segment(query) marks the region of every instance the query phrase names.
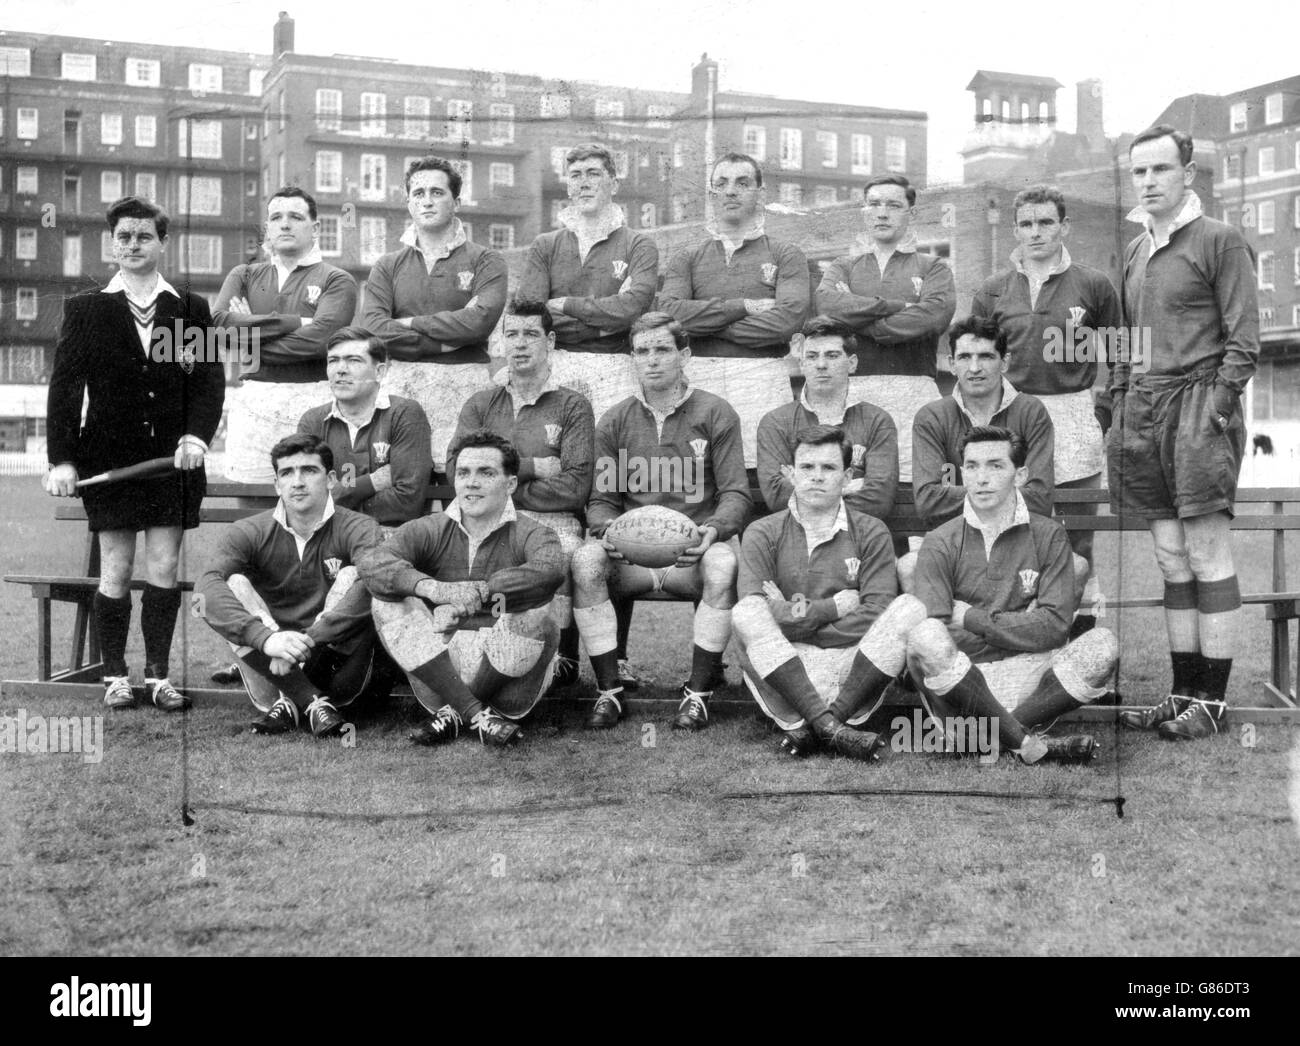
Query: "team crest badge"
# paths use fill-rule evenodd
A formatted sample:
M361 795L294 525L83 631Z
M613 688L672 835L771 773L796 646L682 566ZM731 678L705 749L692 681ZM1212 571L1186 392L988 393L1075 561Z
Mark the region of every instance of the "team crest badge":
M1077 328L1083 324L1086 310L1080 306L1075 306L1069 308L1069 322Z
M774 284L776 280L777 266L773 263L765 263L761 265L762 282L769 284Z
M689 442L696 458L700 459L704 458L708 447L708 441L703 439L696 439Z
M919 297L923 286L923 278L921 277L915 276L910 279L914 287L914 291Z
M458 279L458 286L460 291L467 292L472 289L473 275L473 271L461 271L457 273Z
M859 558L845 558L845 563L848 580L852 582L857 580L860 564Z
M1039 577L1039 572L1032 569L1025 569L1018 572L1022 587L1022 594L1026 596L1032 596L1036 590L1036 584Z
M321 294L321 287L318 285L309 285L307 288L307 303L312 306L316 306Z
M548 444L553 447L557 447L560 443L561 431L561 426L554 424L546 424L544 427Z
M381 466L387 463L390 450L390 444L385 442L376 442L371 445L373 457L376 463Z
M854 444L852 447L852 467L859 469L863 468L865 461L865 456L866 450L865 446Z
M614 279L623 279L628 269L628 263L623 260L616 260L612 263Z
M196 346L191 345L181 349L177 356L177 362L187 375L192 373L196 364L198 355Z
M336 579L342 566L342 560L336 557L331 557L324 560L324 565L327 576L331 581Z

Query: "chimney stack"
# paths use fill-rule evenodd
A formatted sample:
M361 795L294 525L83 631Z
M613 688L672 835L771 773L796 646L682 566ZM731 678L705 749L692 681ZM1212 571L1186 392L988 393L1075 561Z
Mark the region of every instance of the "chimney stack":
M692 68L692 91L693 101L702 103L717 91L718 79L718 64L716 60L710 59L706 52L702 54L699 63Z
M1077 82L1077 108L1076 133L1085 138L1090 152L1097 152L1103 150L1106 142L1103 121L1103 87L1101 79L1089 78Z
M287 12L281 10L273 31L273 58L285 53L294 51L294 21Z

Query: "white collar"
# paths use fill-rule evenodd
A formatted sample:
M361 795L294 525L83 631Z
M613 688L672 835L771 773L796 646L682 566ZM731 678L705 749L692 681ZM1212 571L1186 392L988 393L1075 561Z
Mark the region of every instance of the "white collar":
M1021 491L1017 489L1015 493L1016 497L1016 508L1011 522L1006 529L1019 525L1028 525L1030 521L1029 512ZM967 495L964 501L963 515L966 522L975 529L986 532L991 525L987 525L981 520Z
M273 511L273 518L281 527L297 537L296 533L287 522L287 515L283 499L279 499ZM335 512L335 506L331 495L327 495L326 506L321 518L312 529L313 534L320 529L332 516Z
M1000 406L994 412L994 416L1003 412L1019 394L1017 389L1008 381L1004 375L1002 379L1002 398ZM952 394L955 401L961 411L974 421L973 416L964 403L960 387L955 385Z
M371 420L375 412L391 408L391 402L387 392L381 387L377 393L371 414ZM348 424L352 424L342 414L339 410L337 399L334 399L327 418L336 418Z
M835 520L829 534L833 534L840 531L849 531L846 508L842 497L839 503ZM793 519L803 528L808 529L799 513L796 496L792 493L787 503L787 507Z
M462 221L457 217L453 218L455 232L451 239L445 244L443 249L427 261L434 262L448 257L453 251L467 242L467 237ZM424 251L420 244L418 234L414 224L409 224L398 241L404 245L415 248L423 257Z
M140 298L133 296L127 287L119 269L102 292L107 294L122 292L132 301L140 305L150 305L157 299L158 295L164 291L179 299L180 295L160 273L157 274L157 280L152 293L148 298Z
M506 389L510 396L517 412L524 405L535 405L545 393L558 390L563 387L557 382L554 368L550 370L546 381L531 399L524 399L510 379L508 365L499 369L493 380L498 385Z
M1198 195L1189 189L1185 193L1183 205L1169 227L1168 234L1171 238L1173 233L1203 215L1203 207ZM1148 235L1154 242L1154 224L1149 214L1139 205L1127 214L1127 220L1143 225Z
M634 395L645 407L653 413L659 413L670 414L684 403L693 391L688 379L683 376L682 380L681 395L665 413L650 405L644 394L644 389L640 382L635 382Z
M873 254L878 260L887 259L892 253L907 254L917 253L918 241L915 230L910 227L901 241L895 244L887 251L883 249L875 239L865 232L858 234L850 248L850 257L854 258L867 254Z
M839 411L838 418L834 420L829 420L822 422L821 416L811 404L808 398L808 389L806 381L800 393L799 403L802 407L817 416L820 423L829 424L842 424L844 416L852 404L849 399L851 388L846 390L843 404Z
M515 522L518 517L512 498L508 496L505 505L499 518L489 533L494 532L508 523ZM451 519L468 535L468 532L464 526L459 498L455 498L444 510L446 516Z
M1050 272L1049 276L1064 273L1072 263L1067 247L1062 243L1060 256L1057 263ZM1023 264L1024 256L1024 246L1018 246L1010 253L1010 259L1016 271L1032 279Z
M280 276L281 286L292 272L299 268L309 267L321 263L323 259L318 245L313 244L312 248L304 255L296 260L292 266L285 264L277 253L270 251L271 259Z
M739 240L734 240L723 233L716 219L711 219L705 226L706 230L713 239L721 241L725 244L738 244L763 237L765 233L765 214L760 211L757 216L754 223L749 229L742 232Z
M590 226L594 235L589 240L594 244L610 236L613 232L627 224L626 216L622 208L612 202ZM585 240L584 232L589 227L582 217L577 207L571 204L558 213L558 220L565 229L573 232Z

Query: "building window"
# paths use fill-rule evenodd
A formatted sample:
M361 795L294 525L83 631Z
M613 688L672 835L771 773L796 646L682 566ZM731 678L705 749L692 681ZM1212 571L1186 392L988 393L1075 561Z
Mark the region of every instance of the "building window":
M31 73L30 59L31 55L30 49L10 47L0 47L0 76L19 77L29 77Z
M361 136L384 136L386 132L386 97L383 93L363 92L360 96L360 105L359 109L360 117L359 128Z
M135 195L151 202L156 202L157 192L157 176L153 173L136 173L135 178Z
M383 201L386 191L386 158L379 154L361 154L361 179L360 194L362 199L373 201Z
M904 172L906 168L906 151L907 143L906 138L889 135L886 139L885 162L886 170L892 172Z
M510 224L492 223L489 227L489 246L496 250L506 250L514 247L514 226Z
M1274 256L1273 252L1261 252L1258 261L1258 289L1263 290L1273 290L1275 286L1275 275Z
M317 151L315 159L315 187L317 192L337 193L342 191L342 180L341 169L342 153L337 151Z
M1261 329L1272 328L1275 324L1275 314L1274 307L1263 307L1259 308L1259 317Z
M386 219L379 217L363 217L360 222L360 259L363 264L374 264L385 252L387 241L387 224Z
M92 55L68 53L62 54L61 75L63 79L86 82L96 80L96 57Z
M867 134L851 134L851 173L859 175L870 175L872 166L872 137Z
M101 232L101 262L106 263L116 263L116 257L114 252L113 237L109 231L105 230Z
M37 230L33 228L25 228L21 227L16 230L16 244L15 257L19 260L37 260Z
M672 166L675 168L682 168L685 164L685 143L681 141L676 141L673 143Z
M687 221L688 207L688 199L684 195L678 194L673 196L671 200L672 218L672 223L681 223Z
M1275 170L1275 149L1271 147L1260 147L1258 155L1258 174L1261 176L1268 176L1273 174Z
M178 210L183 213L206 216L221 216L222 183L220 177L190 177L181 174L178 178Z
M405 96L404 101L404 116L403 137L425 139L430 136L430 99L425 96Z
M766 128L760 125L745 124L743 131L743 151L760 162L766 160Z
M1262 235L1275 233L1275 201L1268 200L1259 202L1257 214L1258 222L1258 233Z
M838 164L838 136L835 132L817 131L817 142L821 160L821 166L825 168L836 168Z
M571 99L569 95L559 92L543 92L540 97L539 110L541 118L566 119L570 116L571 108Z
M567 157L568 147L551 147L550 154L551 167L557 178L562 181L566 180L567 174L566 155Z
M1246 102L1233 104L1230 108L1230 133L1235 133L1243 131L1247 129L1247 117L1248 107Z
M1300 327L1300 304L1292 305L1292 327Z
M779 160L781 169L788 169L797 170L802 168L802 135L800 129L790 128L781 128L780 133L780 151Z
M35 321L38 316L38 305L37 290L33 288L18 287L16 295L16 319L20 321Z
M179 256L183 266L183 270L192 273L218 274L223 272L222 263L222 237L213 235L182 234L179 239Z
M135 120L135 146L143 148L151 148L156 146L156 117L152 115L136 115Z
M467 142L471 140L473 127L472 120L473 105L471 101L460 99L449 99L446 105L447 118L444 127L443 137L448 140Z
M620 100L616 100L604 98L596 98L594 105L594 114L596 119L621 120L624 116L624 103Z
M798 207L802 205L803 199L802 186L797 183L783 182L778 185L778 198L780 203L789 207Z
M69 233L64 236L63 267L63 277L78 277L82 275L82 238L80 234L73 234Z
M267 70L253 68L249 70L248 93L250 96L257 97L261 95L265 77Z
M489 106L489 136L492 141L498 143L512 143L514 139L514 105L505 103L494 103Z
M127 58L125 64L125 82L129 85L137 86L156 87L160 86L160 61L135 58Z
M33 166L17 167L15 188L18 195L36 195L38 191L38 168Z
M514 186L514 165L510 163L498 162L492 162L489 168L489 177L490 191L494 194L498 188L509 188Z
M815 207L824 207L832 205L837 202L837 196L835 186L817 185L814 190L814 196L813 203Z
M672 127L670 118L674 111L672 105L648 104L646 108L646 114L645 127L650 128L661 128L668 129Z
M271 178L271 170L269 164L262 166L262 194L265 199L269 200L272 189Z
M473 205L475 201L473 193L473 166L472 161L462 160L451 160L451 166L461 175L462 183L459 198L461 205Z
M328 256L337 256L341 254L341 218L336 215L320 215L319 248L322 254Z
M1265 124L1273 124L1282 122L1283 116L1283 95L1280 93L1275 93L1266 97L1265 102Z
M286 154L280 153L277 159L277 185L282 186L288 184L288 179L286 173Z
M1236 179L1241 177L1241 155L1238 153L1225 155L1224 164L1224 179L1229 180Z
M613 150L612 153L615 169L615 177L619 179L624 179L628 177L630 166L629 153L625 150Z
M321 131L339 131L341 127L342 103L342 91L337 89L317 89L315 93L316 123L317 129Z
M101 118L101 143L106 146L111 145L121 145L123 138L123 122L121 113L102 113Z
M100 200L104 203L111 203L123 197L123 188L122 175L120 171L106 171L101 172L101 181Z
M561 216L568 202L564 197L558 197L550 200L550 224L551 228L560 228L562 224Z
M183 119L178 122L178 154L180 158L209 159L220 159L222 154L222 124L220 120L193 120Z
M194 92L221 92L223 88L223 70L221 66L192 63L189 66L189 89Z
M38 136L38 128L39 122L37 109L19 107L17 111L17 135L18 139L35 140Z
M63 208L66 213L78 214L82 211L80 194L81 186L80 175L65 171L63 179Z

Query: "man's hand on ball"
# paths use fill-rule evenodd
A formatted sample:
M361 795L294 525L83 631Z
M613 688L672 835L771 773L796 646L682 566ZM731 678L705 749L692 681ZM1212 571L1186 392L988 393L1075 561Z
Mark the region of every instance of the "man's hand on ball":
M717 539L717 529L711 525L701 528L701 541L697 546L684 550L677 560L675 565L680 568L693 566L700 560L707 550Z

